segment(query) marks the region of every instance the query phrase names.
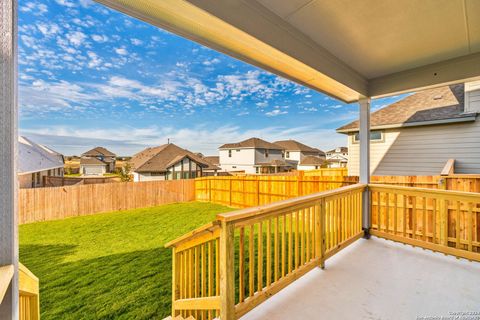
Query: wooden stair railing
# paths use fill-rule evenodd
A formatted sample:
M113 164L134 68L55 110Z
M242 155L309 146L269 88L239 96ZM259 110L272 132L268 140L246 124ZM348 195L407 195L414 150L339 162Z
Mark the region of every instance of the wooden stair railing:
M363 183L350 186L282 201L262 206L245 209L218 215L216 221L193 231L167 244L166 247L172 247L172 317L192 317L198 320L220 318L224 320L237 319L315 267L324 267L324 261L363 235L361 214L362 202L362 194L366 187Z
M39 297L39 281L37 277L26 268L23 264L19 263L19 320L40 320ZM9 265L5 266L0 266L0 303L2 302L5 294L12 280L15 271L13 265Z

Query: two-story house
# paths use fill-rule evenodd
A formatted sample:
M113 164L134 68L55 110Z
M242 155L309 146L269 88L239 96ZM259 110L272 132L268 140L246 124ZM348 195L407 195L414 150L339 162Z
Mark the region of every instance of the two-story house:
M220 166L224 171L235 172L241 172L251 174L261 174L281 172L287 171L294 168L295 164L290 163L285 160L283 147L266 141L259 138L251 138L240 142L224 144L219 148Z
M284 157L286 161L291 163L295 165L298 170L306 170L317 169L322 166L326 159L325 153L319 149L310 147L295 140L280 140L273 143L283 148L284 152Z
M330 168L338 168L347 167L349 157L348 156L348 150L350 150L346 147L338 147L334 149L326 152L326 156L327 166Z
M466 174L480 174L480 121L478 115L480 111L480 80L463 84L457 84L419 91L372 113L371 117L370 148L371 175L432 175L439 174L449 159L455 159L455 173ZM349 155L348 171L350 175L359 175L359 124L358 119L336 130L348 137Z

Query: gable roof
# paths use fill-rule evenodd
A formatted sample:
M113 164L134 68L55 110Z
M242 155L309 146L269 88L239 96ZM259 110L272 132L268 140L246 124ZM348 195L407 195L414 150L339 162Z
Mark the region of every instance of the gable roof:
M326 152L326 153L330 154L331 153L338 153L336 152L343 153L348 153L348 147L339 147L337 148L336 148ZM339 151L336 150L339 149Z
M84 158L83 156L80 160L80 165L101 165L106 166L107 164L106 162L102 161L97 158L93 157L89 158Z
M221 157L217 156L204 156L203 159L213 165L219 165L220 162L219 158Z
M433 124L451 121L470 121L475 120L475 113L464 113L464 83L455 85L445 86L418 92L385 107L371 114L370 120L372 129L377 129L387 127L393 127L416 126ZM359 121L357 120L336 129L341 133L354 132L359 130Z
M18 136L18 143L19 152L18 171L19 174L24 174L64 167L64 160L63 155L49 148L34 142L22 136Z
M112 157L116 157L116 155L110 151L103 147L96 147L82 154L82 156L101 156Z
M282 147L284 150L289 151L311 152L313 152L323 154L323 151L319 150L320 149L310 147L295 140L289 139L291 140L287 140L275 141L274 144L275 144Z
M314 156L306 156L300 161L300 165L317 165L319 166L323 164L325 160L321 159L320 157Z
M219 147L219 149L229 149L250 148L260 148L264 149L283 150L281 146L271 143L259 138L254 137L237 143L231 143L225 144Z
M210 164L197 155L185 149L180 148L174 144L166 144L160 146L146 149L134 155L130 161L133 171L138 172L165 172L168 168L186 157L187 157L194 161L203 167L208 168Z

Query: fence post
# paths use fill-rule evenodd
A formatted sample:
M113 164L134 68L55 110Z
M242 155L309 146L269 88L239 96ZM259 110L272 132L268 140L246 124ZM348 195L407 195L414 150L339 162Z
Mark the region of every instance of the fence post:
M220 238L220 318L223 320L235 320L235 292L234 259L234 224L223 221L222 220Z
M229 179L229 204L231 208L232 205L232 179Z

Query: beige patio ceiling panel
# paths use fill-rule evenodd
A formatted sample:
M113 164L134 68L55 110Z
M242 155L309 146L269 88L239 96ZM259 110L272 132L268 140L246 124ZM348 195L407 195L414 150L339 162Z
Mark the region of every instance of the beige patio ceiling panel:
M480 78L480 0L284 0L161 0L97 0L99 2L227 54L348 102L357 101L362 95L375 97Z

